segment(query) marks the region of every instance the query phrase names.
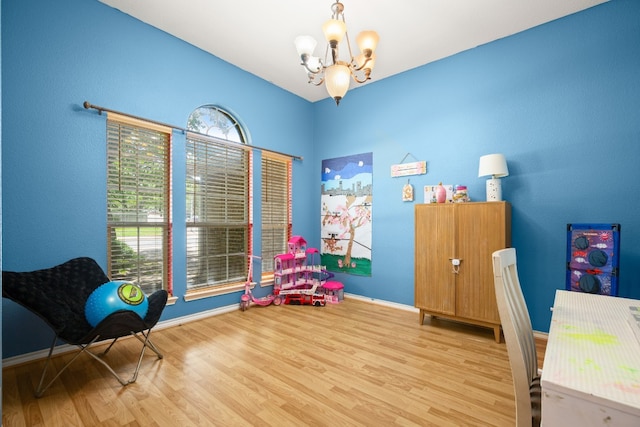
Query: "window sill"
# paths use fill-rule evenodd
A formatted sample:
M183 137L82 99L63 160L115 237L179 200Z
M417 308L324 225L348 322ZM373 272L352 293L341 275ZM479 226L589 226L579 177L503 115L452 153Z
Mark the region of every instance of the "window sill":
M274 284L274 277L273 273L268 273L270 274L263 274L261 278L260 287L264 287L271 286Z
M188 291L184 297L184 300L187 302L201 299L216 296L232 293L244 290L245 282L239 282L226 285L213 287L204 288L191 291Z

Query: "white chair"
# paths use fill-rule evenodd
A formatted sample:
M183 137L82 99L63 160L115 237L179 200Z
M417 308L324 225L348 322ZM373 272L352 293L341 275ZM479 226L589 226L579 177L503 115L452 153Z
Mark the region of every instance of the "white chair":
M492 256L493 260L494 282L498 308L508 353L512 373L516 403L516 427L535 426L540 426L541 410L541 392L535 340L528 310L521 290L516 263L516 251L513 247L494 252Z

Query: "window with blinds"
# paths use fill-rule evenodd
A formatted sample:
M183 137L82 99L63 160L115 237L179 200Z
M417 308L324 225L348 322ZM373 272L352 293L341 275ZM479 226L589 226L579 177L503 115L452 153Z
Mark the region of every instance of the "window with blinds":
M107 222L108 244L108 275L113 280L126 280L137 284L148 294L159 289L167 289L171 294L171 257L170 174L170 153L171 129L110 113L107 122Z
M230 144L229 141L244 143L244 137L236 121L227 113L215 107L201 107L192 114L189 120L189 129L215 136L211 137L188 131L186 141L187 273L187 291L242 282L246 280L251 230L250 202L251 152L239 144Z
M280 156L264 151L262 155L261 192L261 220L262 272L267 275L272 274L274 267L274 256L287 252L287 244L291 236L292 225L291 220L291 158Z

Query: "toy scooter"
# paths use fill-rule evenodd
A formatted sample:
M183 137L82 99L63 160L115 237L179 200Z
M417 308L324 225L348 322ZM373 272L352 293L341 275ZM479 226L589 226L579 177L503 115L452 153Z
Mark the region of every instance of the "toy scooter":
M245 283L245 293L241 296L241 300L240 305L241 311L245 311L249 308L252 303L262 306L267 306L273 303L275 305L280 305L282 302L282 297L278 295L273 295L273 294L263 297L256 297L252 294L251 287L251 277L253 266L253 258L261 259L261 257L250 255L249 258L249 266L248 270L247 279Z

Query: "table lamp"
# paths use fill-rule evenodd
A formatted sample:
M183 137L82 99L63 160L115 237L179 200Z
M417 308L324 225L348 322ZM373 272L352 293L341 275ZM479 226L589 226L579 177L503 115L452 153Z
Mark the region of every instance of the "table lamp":
M509 174L505 157L501 154L488 154L480 157L479 166L479 177L488 176L492 177L486 181L486 197L487 201L502 201L502 195L501 182L499 178L510 175Z

